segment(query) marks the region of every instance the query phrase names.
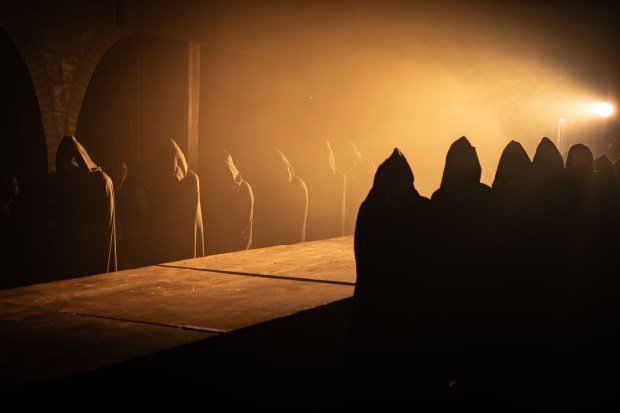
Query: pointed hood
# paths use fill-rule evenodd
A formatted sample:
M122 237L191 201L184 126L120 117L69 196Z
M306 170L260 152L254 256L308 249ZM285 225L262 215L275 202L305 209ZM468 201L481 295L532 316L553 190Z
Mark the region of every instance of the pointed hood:
M162 141L157 148L154 158L153 170L155 174L163 176L170 175L175 177L179 181L183 180L187 175L189 170L187 162L183 152L173 139L169 138L169 139Z
M189 170L187 162L185 156L180 148L173 139L169 139L170 150L170 154L173 159L173 175L179 180L184 179L187 175Z
M597 182L598 185L608 189L609 190L613 190L615 187L615 182L614 167L612 163L606 155L603 155L595 159L593 163Z
M582 144L575 144L569 150L566 163L566 169L572 176L584 178L591 176L594 171L594 161L592 151L586 146Z
M564 170L564 164L562 156L554 143L546 137L543 137L536 150L532 163L534 171L538 178L560 173Z
M511 186L525 182L528 178L532 164L525 150L521 144L513 140L506 146L501 155L492 187L495 189L500 189L507 186Z
M595 159L593 163L594 169L597 172L607 175L613 176L613 164L610 160L606 155L602 155Z
M453 143L450 147L447 154L441 184L441 188L453 188L467 186L480 183L481 175L481 167L478 156L475 149L470 143L464 135Z
M61 141L57 150L56 157L56 170L59 176L64 176L71 170L81 173L93 172L100 169L91 159L88 153L75 136L64 136Z
M414 175L405 157L399 149L395 148L392 153L377 169L374 180L373 188L377 189L408 190L413 189Z

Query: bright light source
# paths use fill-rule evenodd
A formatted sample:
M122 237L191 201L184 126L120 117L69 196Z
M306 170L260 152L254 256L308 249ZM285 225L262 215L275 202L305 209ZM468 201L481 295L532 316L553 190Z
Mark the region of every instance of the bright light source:
M608 117L612 114L613 110L613 108L610 103L604 102L602 102L597 104L593 107L597 115L601 117Z

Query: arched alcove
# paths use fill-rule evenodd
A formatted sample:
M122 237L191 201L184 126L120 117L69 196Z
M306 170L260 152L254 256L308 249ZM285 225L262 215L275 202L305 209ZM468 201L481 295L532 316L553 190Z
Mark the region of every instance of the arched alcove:
M173 137L187 155L187 127L188 73L187 43L175 40L136 33L124 37L107 50L99 62L88 85L77 122L76 135L90 153L94 161L106 170L120 160L126 161L132 173L143 173L147 165L149 151L155 140Z
M2 174L11 174L17 178L20 186L20 202L25 206L32 207L42 202L44 195L46 178L48 166L45 136L39 104L30 73L19 51L7 33L0 29L0 54L2 61L0 68L0 99L2 103L0 113L0 164Z

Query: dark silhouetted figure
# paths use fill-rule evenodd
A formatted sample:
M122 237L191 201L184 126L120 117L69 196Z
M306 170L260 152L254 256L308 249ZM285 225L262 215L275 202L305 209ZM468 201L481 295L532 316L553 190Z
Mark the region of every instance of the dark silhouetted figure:
M116 222L118 265L119 270L136 267L144 264L144 257L147 253L144 249L144 241L147 235L148 201L148 193L146 189L133 174L129 174L129 168L126 162L121 160L116 162L110 173L114 186L116 213Z
M64 136L56 152L56 168L57 178L54 211L57 238L58 278L63 278L116 271L117 267L115 223L115 209L113 183L107 174L93 162L84 147L72 136Z
M496 208L493 239L495 256L490 259L499 259L502 267L505 263L512 267L517 266L521 267L525 259L527 240L529 236L529 220L527 208L531 200L532 192L532 162L521 144L515 141L511 141L502 152L498 165L492 187L495 196Z
M488 257L491 252L491 231L495 209L494 194L489 186L481 182L481 168L477 152L464 135L452 143L447 153L440 187L432 194L431 199L437 238L437 246L435 255L434 276L439 287L437 294L441 299L441 318L437 323L442 325L444 349L449 377L458 383L453 391L471 394L479 392L489 399L498 390L493 387L498 380L489 378L498 374L497 349L501 339L497 329L501 296L497 292L498 277L496 271Z
M211 176L206 177L208 201L205 205L205 221L207 245L207 251L208 255L251 249L253 245L254 197L252 186L244 180L229 151L223 150L220 156L215 159L216 164L212 169Z
M593 153L586 145L576 144L571 147L566 164L566 170L569 177L570 232L571 248L568 258L571 287L568 299L574 312L570 326L568 341L572 343L570 348L575 366L575 374L579 375L586 371L593 375L603 371L608 375L615 374L615 369L604 368L600 365L613 366L609 357L616 352L616 342L610 329L616 329L617 320L610 316L616 312L614 308L618 297L617 282L609 272L608 253L612 253L611 249L613 238L605 225L610 223L613 209L617 211L618 205L610 174L610 162L604 158L596 160L600 172L595 172Z
M530 204L532 197L532 162L521 144L513 140L509 142L501 154L492 187L495 197L496 210L493 216L491 246L487 260L491 261L494 274L494 294L497 298L493 311L496 315L495 331L499 333L499 342L497 347L498 361L503 375L516 376L524 364L529 362L537 344L536 328L538 321L538 309L527 299L536 285L536 280L529 268L530 242Z
M148 261L152 264L199 257L204 255L204 242L203 225L200 198L200 186L199 179L196 173L189 169L185 156L173 139L168 139L159 145L155 154L150 185L148 189L149 197L148 239L146 241L150 247L148 254Z
M19 285L19 266L22 264L24 243L22 237L23 232L19 220L14 212L14 203L19 191L19 187L17 179L12 175L2 175L0 183L0 253L0 257L2 264L2 275L0 278L0 288L12 288Z
M270 151L260 171L260 185L254 185L257 202L254 227L254 247L258 248L276 245L291 244L305 241L308 207L308 191L305 181L295 174L296 173L283 151Z
M528 258L530 266L529 276L533 279L532 287L527 297L531 304L532 312L537 316L532 324L533 351L524 367L528 379L534 381L547 391L561 381L553 376L557 374L558 368L563 369L564 358L568 355L570 345L567 341L569 327L572 318L575 314L569 298L571 285L567 255L569 251L569 215L568 178L565 170L562 156L553 142L544 136L537 147L532 161L533 183L533 195L529 213L531 228L529 243L530 251Z
M557 269L556 265L561 265L564 261L566 251L568 208L567 192L568 184L567 178L562 157L554 143L545 136L538 145L532 162L533 170L533 188L534 194L531 215L533 232L532 236L533 248L533 258L535 266L540 266L543 273L548 270L547 266Z
M594 346L591 354L597 354L601 361L596 365L604 365L608 367L607 373L614 375L620 360L617 354L617 349L620 342L619 337L620 305L618 299L620 295L620 280L617 275L618 259L618 253L620 245L620 193L616 190L613 165L605 154L594 160L594 170L591 193L589 203L590 228L592 233L591 262L587 272L592 292L586 305L591 311L592 334Z
M312 180L308 179L309 203L307 230L307 240L317 240L344 236L346 197L346 176L342 170L337 167L335 157L330 142L326 142L326 156L319 160L313 172Z
M602 260L608 261L605 266L601 266L601 268L611 268L617 261L608 260L614 255L619 239L618 232L620 229L620 192L617 191L615 186L614 167L612 163L606 155L603 155L594 160L594 172L592 182L592 192L590 202L591 207L593 211L591 215L593 219L592 227L595 238L593 241L596 252L596 256Z
M591 150L585 144L574 144L569 150L565 166L567 177L567 197L566 201L568 212L566 224L568 231L568 249L565 258L568 266L566 276L570 286L568 300L572 302L572 308L578 311L572 321L573 328L578 326L577 320L582 320L587 315L583 304L588 300L587 296L592 290L588 287L591 280L589 272L592 262L592 249L594 235L592 231L592 183L594 172L594 158Z
M354 248L357 272L352 319L349 364L352 382L354 400L363 404L367 401L380 401L386 403L396 403L407 398L429 396L426 392L436 383L427 367L437 360L431 354L433 346L429 340L437 338L429 330L433 313L440 308L435 299L427 267L432 246L429 199L419 195L413 185L414 177L408 162L398 149L394 149L393 154L378 167L372 188L360 207L354 237Z
M475 148L470 144L466 137L461 137L450 146L447 154L440 188L433 193L431 198L438 220L439 235L443 250L459 263L459 267L465 262L472 263L479 260L479 254L486 251L482 248L484 243L488 238L490 213L494 210L492 190L489 186L480 182L481 176L481 168Z
M607 156L612 164L613 166L614 173L616 184L616 188L620 191L620 140L615 140L610 143L607 152Z
M592 152L588 147L582 144L574 144L569 150L565 167L567 174L567 189L568 225L570 232L570 252L567 258L570 262L570 266L580 272L589 266L590 249L592 238L589 215L591 211L590 207L593 173L594 175L594 160Z

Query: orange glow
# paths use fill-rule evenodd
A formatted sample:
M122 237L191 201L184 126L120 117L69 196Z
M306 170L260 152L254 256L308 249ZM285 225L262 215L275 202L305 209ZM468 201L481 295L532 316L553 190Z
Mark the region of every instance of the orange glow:
M278 10L265 7L237 9L216 22L217 46L238 50L252 48L267 58L245 56L245 62L256 65L256 70L246 72L221 69L211 82L230 84L231 91L244 89L249 104L243 123L227 118L227 112L238 111L239 99L231 99L232 94L221 95L212 105L223 112L200 124L210 129L208 136L261 136L256 142L273 144L283 149L301 176L310 178L321 159L324 142L330 140L337 164L341 165L351 156L343 143L352 139L362 154L378 164L398 145L412 165L416 188L427 197L438 188L446 152L453 140L465 134L476 148L482 165L482 181L488 184L492 182L501 151L510 140L519 140L531 157L542 136L556 137L559 117L570 121L569 144L573 139L596 140L598 131L590 128L587 105L602 94L601 81L611 69L589 44L590 33L574 27L584 22L581 16L567 25L558 25L557 10L519 4L488 7L441 0L437 2L340 2L328 8L308 3L304 7L280 6ZM558 11L572 19L571 9ZM605 37L598 47L604 48Z

